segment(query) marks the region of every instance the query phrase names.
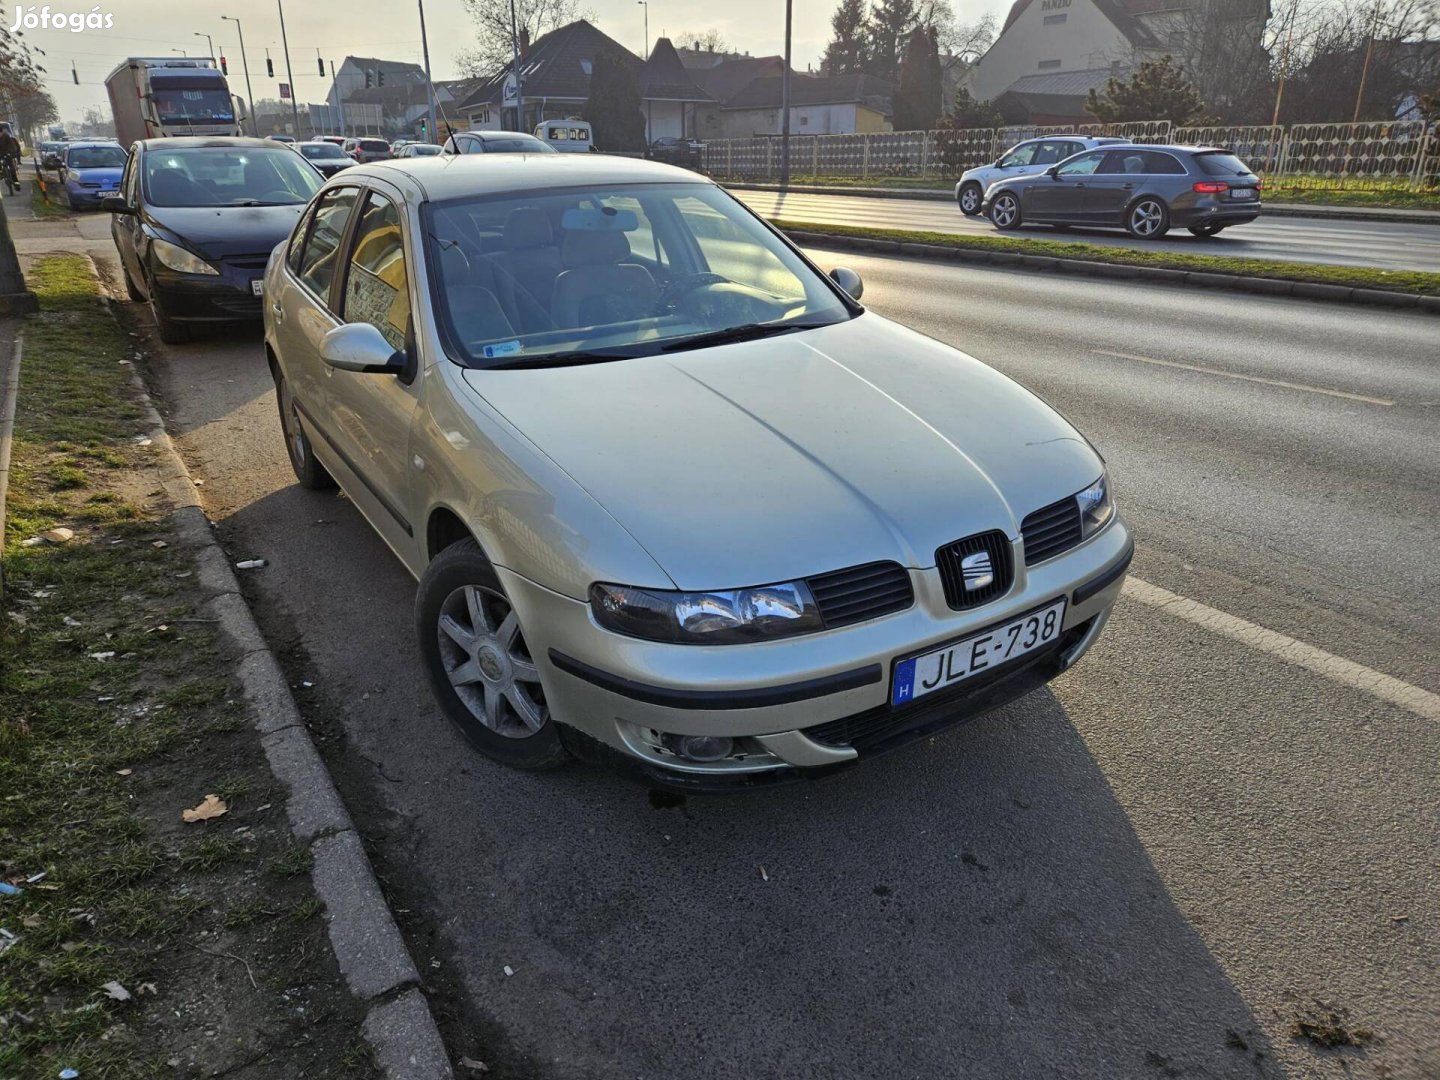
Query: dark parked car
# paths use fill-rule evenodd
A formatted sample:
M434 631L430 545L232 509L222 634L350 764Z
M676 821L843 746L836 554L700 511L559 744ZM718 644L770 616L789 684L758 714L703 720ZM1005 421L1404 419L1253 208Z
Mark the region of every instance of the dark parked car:
M1040 174L996 181L986 193L984 210L997 229L1008 230L1037 222L1061 227L1076 225L1123 228L1138 239L1159 239L1173 226L1184 227L1197 236L1212 236L1228 227L1253 221L1261 213L1260 180L1242 161L1224 149L1165 145L1130 145L1090 150L1071 157Z
M448 155L488 153L555 153L555 149L543 141L523 132L509 131L468 131L452 134L446 141L441 152Z
M346 140L343 147L343 152L355 161L362 164L390 159L392 155L390 144L383 139L373 138L352 138Z
M343 169L353 166L356 162L344 154L339 146L329 141L315 141L296 144L294 148L312 164L327 179Z
M646 150L646 157L652 160L688 168L697 168L700 161L700 148L696 142L687 138L661 137L653 140Z
M113 214L112 229L130 299L149 302L161 340L172 343L187 340L194 324L256 318L261 314L262 279L271 251L290 234L302 210L323 181L319 173L298 153L273 141L255 139L182 137L145 140L133 144L121 183L121 194L104 200L102 206Z

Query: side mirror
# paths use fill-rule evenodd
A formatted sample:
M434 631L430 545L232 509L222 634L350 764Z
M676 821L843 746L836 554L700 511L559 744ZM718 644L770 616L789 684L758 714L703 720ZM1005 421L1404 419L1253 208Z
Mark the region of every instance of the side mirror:
M137 208L128 203L124 196L107 196L101 200L101 210L114 214L135 215L139 212Z
M406 368L406 358L403 352L392 347L371 323L348 323L329 331L320 342L320 354L322 361L332 368L359 373L400 375Z
M1054 179L1058 178L1059 165L1049 167L1046 171L1046 175Z
M862 297L864 289L863 282L859 274L851 269L843 267L836 267L830 271L830 276L834 282L852 298L857 301Z

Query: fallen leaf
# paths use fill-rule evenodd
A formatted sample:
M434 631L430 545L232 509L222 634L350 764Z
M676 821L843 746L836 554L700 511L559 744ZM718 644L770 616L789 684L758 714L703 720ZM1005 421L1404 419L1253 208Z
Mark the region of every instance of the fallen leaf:
M103 985L101 988L109 998L122 1002L131 1000L132 994L117 981L112 981Z
M22 926L26 928L34 928L40 925L43 920L43 916L37 912L24 917L22 921Z
M114 651L105 651L88 654L89 658L99 661L107 661L111 659L116 655Z
M479 1072L485 1072L489 1071L489 1067L483 1062L467 1057L462 1056L459 1063L464 1068Z
M146 982L139 985L137 989L137 993L142 995L147 993L153 995L159 994L155 984L150 982Z
M123 777L132 775L133 770L129 768L117 770L117 775Z
M163 540L157 540L152 542L152 547L159 549L168 547L168 543Z
M66 527L61 526L45 531L40 534L40 539L52 543L64 543L73 539L75 535L74 531Z
M190 823L209 820L226 814L228 810L226 803L216 795L212 793L205 796L201 804L192 809L187 809L182 812L183 821Z
M73 617L66 615L62 620L64 625L70 627L78 627L82 625L80 621L73 618Z

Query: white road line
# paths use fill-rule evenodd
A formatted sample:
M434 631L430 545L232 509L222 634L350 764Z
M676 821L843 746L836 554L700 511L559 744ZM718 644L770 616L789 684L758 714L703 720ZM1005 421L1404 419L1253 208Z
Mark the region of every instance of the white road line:
M1131 576L1123 586L1123 595L1327 678L1398 706L1426 719L1440 721L1440 696L1383 673L1184 597Z
M1391 400L1281 380L1236 373L1214 368L1158 359L1132 354L1102 350L1091 350L1097 354L1160 366L1292 389L1384 406L1392 406L1396 403Z

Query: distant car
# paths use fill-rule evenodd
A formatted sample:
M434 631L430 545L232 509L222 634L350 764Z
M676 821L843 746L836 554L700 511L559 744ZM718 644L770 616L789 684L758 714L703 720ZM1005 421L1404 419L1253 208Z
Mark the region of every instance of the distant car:
M64 151L69 144L62 140L41 142L35 150L34 163L37 174L45 170L58 170L61 164Z
M106 141L65 143L58 167L60 199L63 203L76 210L100 207L103 199L118 194L121 176L127 161L127 154L117 143Z
M534 133L536 138L551 145L558 153L592 152L598 150L593 141L593 129L587 121L572 119L544 121L535 128Z
M316 137L314 141L319 141L328 142L343 147L348 140L344 136L334 135L321 135Z
M355 161L344 154L339 146L329 141L312 141L295 144L294 148L312 164L324 177L329 178L337 172L354 165Z
M1097 149L1076 155L1040 174L998 181L985 193L984 209L997 229L1012 230L1025 224L1080 225L1126 229L1134 238L1149 240L1160 239L1173 226L1186 227L1195 236L1210 237L1229 227L1254 221L1261 211L1260 180L1238 157L1220 148L1142 144Z
M375 138L350 138L343 144L343 152L357 162L362 164L390 159L393 155L389 143L381 139Z
M127 291L132 300L149 303L161 339L169 344L188 340L195 324L261 317L263 275L272 250L287 237L323 178L301 155L272 141L248 138L171 137L135 142L121 182L121 194L104 200L102 206L113 214L111 233L119 253Z
M400 150L414 141L403 138L398 138L389 143L392 156L398 156Z
M421 157L436 156L442 154L443 149L440 145L427 143L409 142L399 150L395 157L399 159Z
M653 140L647 149L645 156L651 160L693 169L699 165L700 157L699 145L693 140L674 137L661 137Z
M973 168L964 172L955 188L957 202L962 213L968 216L979 216L985 191L998 180L1041 173L1048 167L1084 151L1106 145L1123 144L1128 140L1115 137L1097 137L1059 134L1025 140L1012 147L993 163Z
M282 134L272 134L264 137L266 141L271 141L292 144L298 142L293 136Z
M554 148L531 135L513 131L468 131L453 134L448 138L442 149L443 154L456 155L487 153L556 153Z

